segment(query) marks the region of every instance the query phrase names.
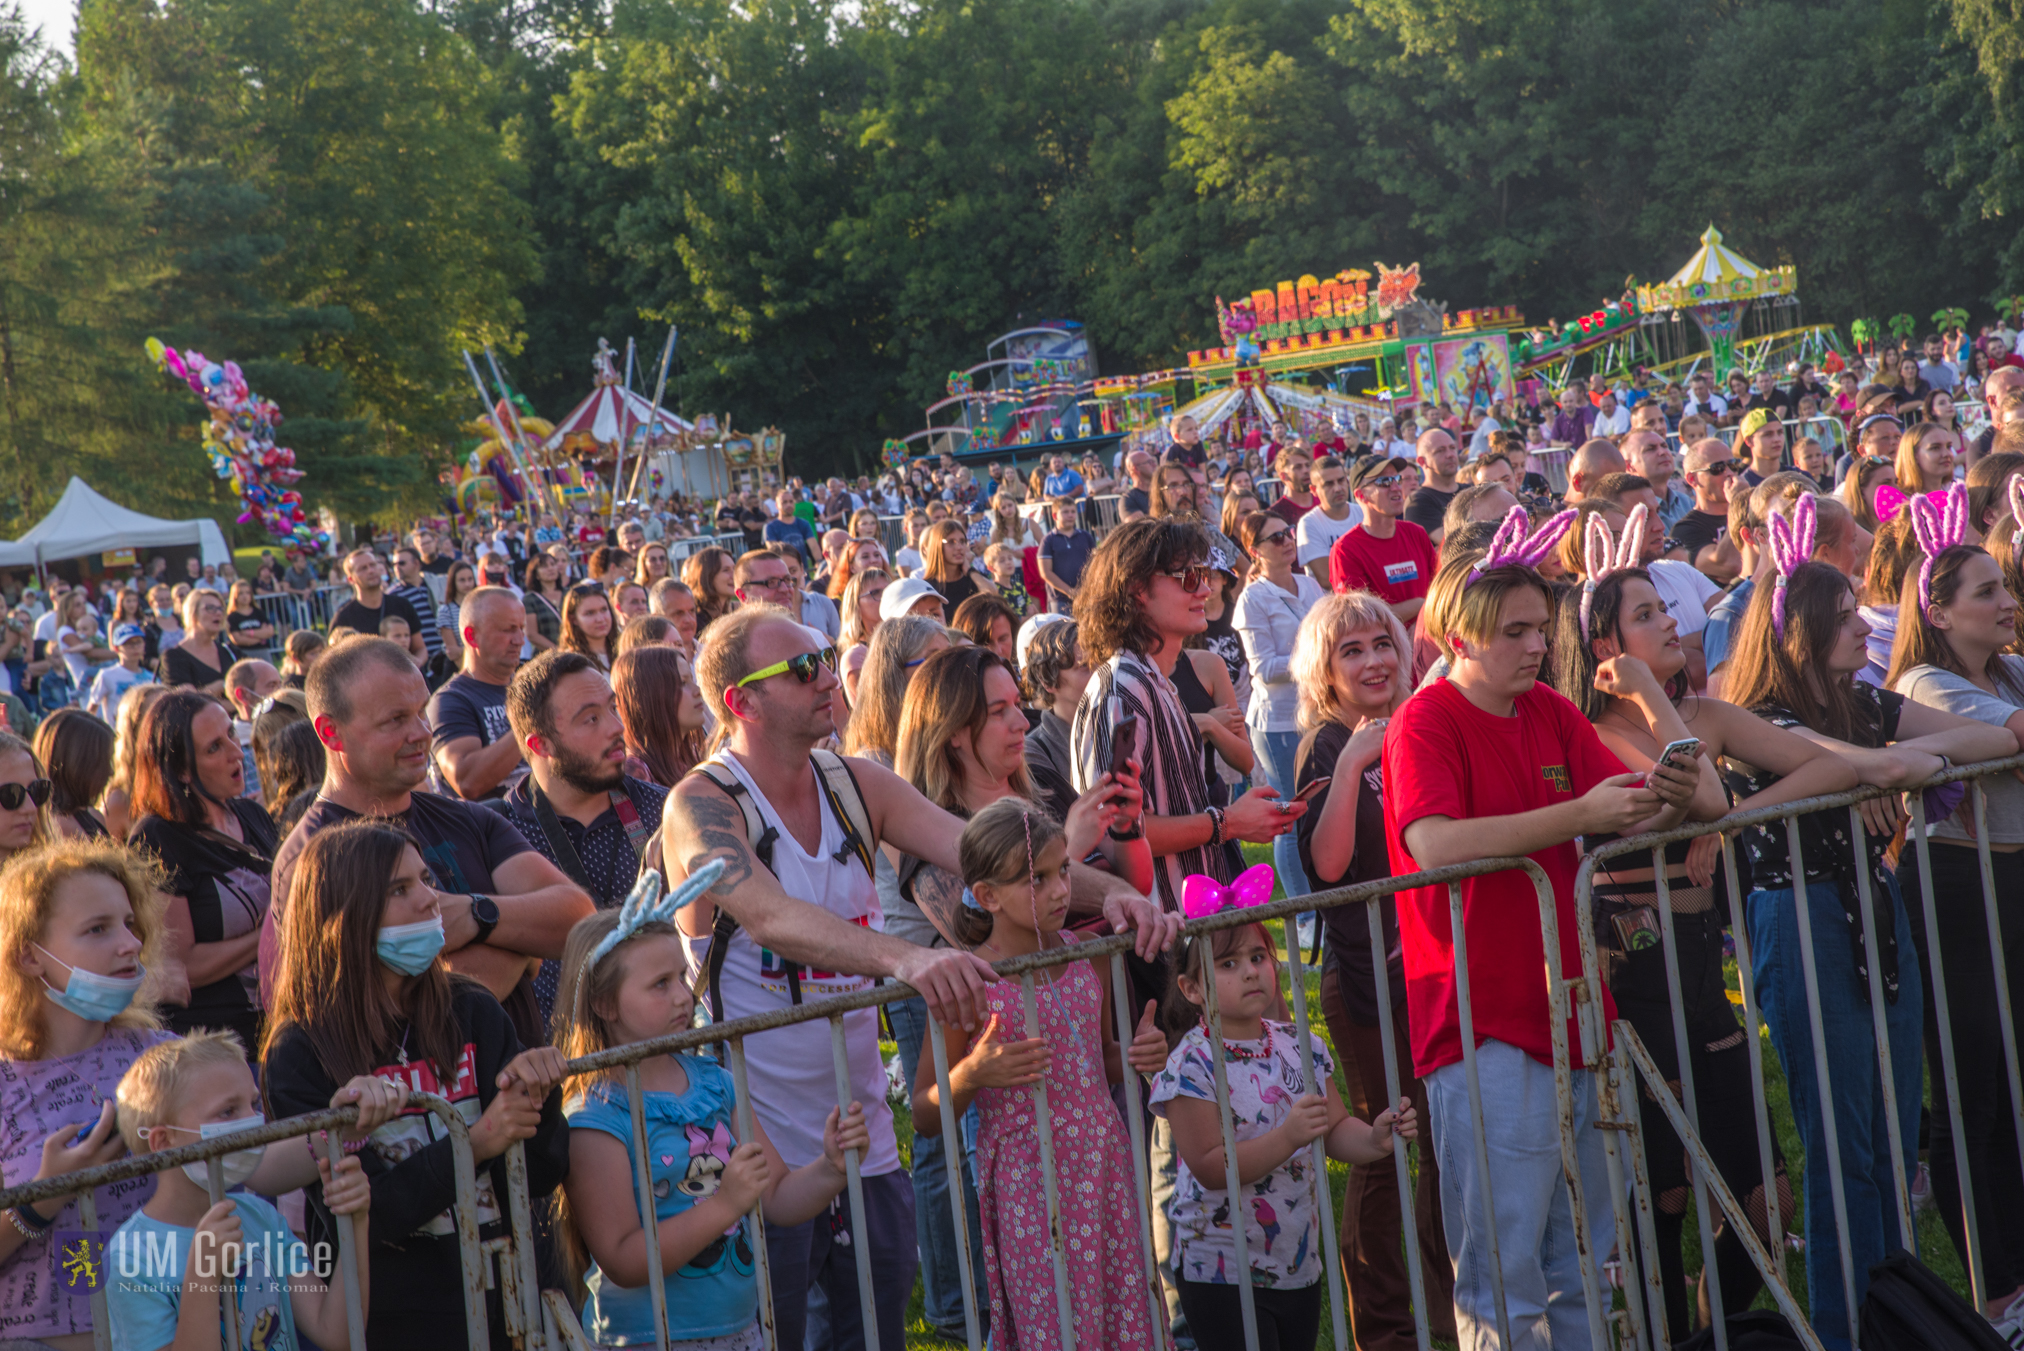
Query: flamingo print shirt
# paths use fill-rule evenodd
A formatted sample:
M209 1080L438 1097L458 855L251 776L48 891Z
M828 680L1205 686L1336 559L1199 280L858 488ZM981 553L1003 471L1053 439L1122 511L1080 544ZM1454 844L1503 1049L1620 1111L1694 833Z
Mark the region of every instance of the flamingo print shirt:
M1259 1287L1294 1288L1312 1285L1322 1277L1318 1184L1309 1149L1299 1150L1275 1171L1241 1188L1240 1203L1253 1282ZM1241 1142L1272 1132L1311 1083L1323 1094L1331 1092L1332 1057L1318 1037L1313 1040L1311 1074L1303 1074L1294 1026L1267 1020L1260 1040L1224 1042L1224 1062L1236 1139ZM1181 1277L1188 1281L1235 1284L1240 1280L1229 1196L1222 1177L1199 1180L1181 1159L1171 1216L1178 1235ZM1165 1118L1167 1103L1179 1097L1215 1101L1211 1042L1199 1025L1183 1036L1151 1088L1150 1111Z

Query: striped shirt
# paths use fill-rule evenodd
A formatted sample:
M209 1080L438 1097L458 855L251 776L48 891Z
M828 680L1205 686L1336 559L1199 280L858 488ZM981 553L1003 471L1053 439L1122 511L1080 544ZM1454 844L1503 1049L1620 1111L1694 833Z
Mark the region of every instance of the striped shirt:
M1111 727L1122 717L1135 714L1140 720L1136 738L1146 812L1160 816L1186 816L1204 813L1211 804L1202 770L1204 759L1200 735L1169 678L1142 655L1121 651L1094 672L1076 712L1070 741L1076 792L1087 792L1111 765ZM1179 911L1184 877L1199 872L1226 883L1231 880L1224 850L1204 844L1155 858L1156 891L1163 910Z

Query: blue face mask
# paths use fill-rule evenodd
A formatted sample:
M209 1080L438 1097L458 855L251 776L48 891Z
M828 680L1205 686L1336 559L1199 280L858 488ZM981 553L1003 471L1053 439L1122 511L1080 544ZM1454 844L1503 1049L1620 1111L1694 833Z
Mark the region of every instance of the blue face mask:
M144 968L132 978L109 977L64 963L39 944L34 945L52 960L68 967L70 973L65 990L57 990L44 979L45 996L62 1008L87 1021L106 1022L124 1012L131 1004L145 977Z
M404 925L383 927L378 931L375 947L377 958L393 969L407 976L418 975L430 966L443 949L445 940L443 920L438 916L432 919Z

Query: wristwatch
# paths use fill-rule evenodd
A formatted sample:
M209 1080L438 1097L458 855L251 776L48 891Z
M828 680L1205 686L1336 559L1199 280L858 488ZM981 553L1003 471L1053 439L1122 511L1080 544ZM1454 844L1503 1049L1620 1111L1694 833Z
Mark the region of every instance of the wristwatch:
M471 896L471 913L478 930L473 942L480 943L486 942L500 921L500 913L495 902L486 895L474 893Z

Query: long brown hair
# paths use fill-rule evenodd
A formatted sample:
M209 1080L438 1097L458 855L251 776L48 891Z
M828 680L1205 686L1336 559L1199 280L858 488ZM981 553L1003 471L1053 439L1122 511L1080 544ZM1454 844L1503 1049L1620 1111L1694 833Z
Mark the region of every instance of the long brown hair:
M972 645L938 652L917 669L905 691L894 758L894 771L933 802L947 810L961 812L962 763L954 740L957 734L968 730L973 742L989 718L984 676L993 668L1005 670L1017 688L1017 673L990 648ZM1013 792L1029 799L1035 796L1022 758L1009 780Z
M1966 668L1947 633L1934 627L1919 594L1919 572L1910 572L1903 581L1892 650L1884 686L1895 690L1906 673L1919 666L1933 666L1972 681L1974 674ZM1963 569L1973 558L1990 556L1986 550L1976 545L1961 544L1945 549L1933 558L1928 580L1930 605L1951 605L1960 597ZM2024 699L2024 692L1999 651L1991 654L1982 675L1999 689L2009 691L2014 701Z
M81 708L64 707L49 715L36 730L33 751L52 784L50 810L67 815L95 806L111 779L115 735L112 728L97 716Z
M193 689L179 688L168 691L148 709L137 738L130 795L133 820L149 815L199 830L209 824L206 800L198 782L194 718L205 709L220 706L211 697Z
M611 683L628 751L647 765L656 783L671 789L704 756L701 728L683 729L679 726L680 688L695 677L683 655L669 646L637 646L622 653L611 669Z
M731 555L720 546L708 546L691 555L682 565L681 579L689 587L697 602L699 630L737 606L736 599L719 597L714 590L714 580L719 573L731 570L733 563Z
M379 1067L404 1043L411 1059L431 1061L446 1083L455 1073L462 1038L452 1011L453 977L440 958L419 974L405 979L398 1000L388 993L380 977L375 943L385 915L387 890L406 848L419 847L407 832L368 817L317 831L300 855L281 922L280 959L269 1000L261 1055L263 1059L289 1026L299 1027L327 1075L339 1084ZM396 1037L396 1026L404 1019L408 1025L405 1042Z
M926 539L920 551L924 559L923 576L931 582L951 582L959 579L970 569L967 563L950 571L951 565L947 555L951 539L967 542L966 529L959 520L946 519L929 528Z
M1807 560L1794 569L1786 586L1784 636L1781 640L1772 627L1774 577L1757 585L1733 645L1723 692L1728 701L1746 708L1768 705L1789 709L1812 731L1857 745L1871 745L1877 732L1855 699L1850 679L1829 674L1824 665L1836 642L1840 625L1839 604L1852 589L1848 578L1830 564Z
M609 669L620 623L620 615L613 595L600 584L577 583L566 591L561 613L562 633L561 649L580 653L599 661L605 669ZM600 652L592 643L578 621L578 611L586 601L593 598L605 603L611 618Z

